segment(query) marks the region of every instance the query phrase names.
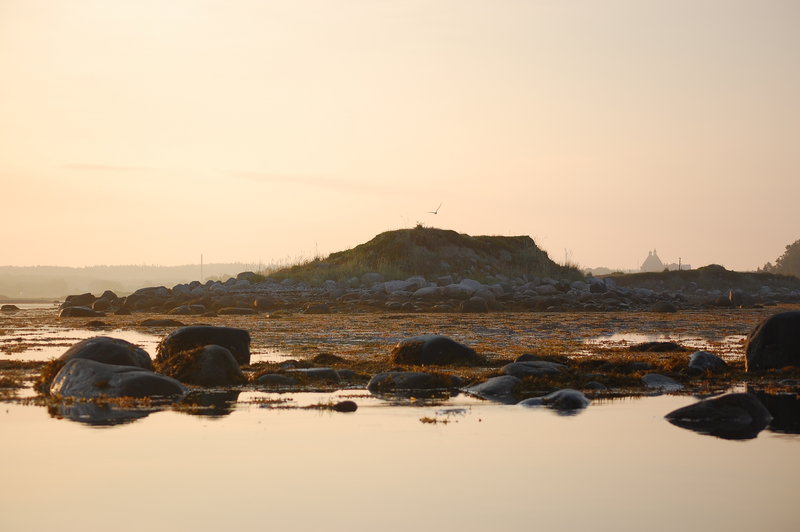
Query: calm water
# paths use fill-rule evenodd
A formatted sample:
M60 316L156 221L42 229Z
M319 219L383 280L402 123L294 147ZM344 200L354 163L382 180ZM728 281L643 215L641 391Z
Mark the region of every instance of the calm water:
M0 460L4 481L0 494L0 529L12 531L78 528L85 530L227 530L235 528L282 530L580 530L800 530L800 509L796 506L800 437L764 431L750 441L728 441L683 430L664 421L663 414L694 401L692 397L662 396L595 403L577 416L560 416L549 410L497 405L461 396L437 405L395 405L353 390L331 394L292 394L289 403L299 406L355 395L360 409L350 414L313 410L269 408L253 401L279 398L278 394L242 393L229 416L209 417L170 411L157 412L128 424L102 428L50 416L44 407L0 404ZM423 416L450 423L424 424Z

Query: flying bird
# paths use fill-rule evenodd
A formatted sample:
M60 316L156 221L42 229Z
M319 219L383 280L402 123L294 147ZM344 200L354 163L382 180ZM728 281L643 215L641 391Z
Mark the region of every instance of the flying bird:
M440 204L436 209L435 211L428 211L428 213L436 215L437 214L438 214L439 209L440 209L442 205L440 202Z

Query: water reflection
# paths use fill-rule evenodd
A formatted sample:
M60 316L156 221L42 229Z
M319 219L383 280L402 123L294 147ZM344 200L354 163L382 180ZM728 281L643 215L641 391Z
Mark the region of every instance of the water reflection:
M147 416L158 409L144 408L137 408L131 409L118 407L103 403L89 402L76 402L72 403L60 403L48 406L48 412L50 416L59 419L64 419L96 427L107 427L130 423Z
M241 392L237 390L228 391L196 391L192 392L182 401L182 405L188 406L188 409L184 408L179 409L180 412L192 415L215 417L222 417L230 414L235 410L237 401Z
M769 411L773 418L769 425L768 429L773 432L788 434L800 434L800 400L796 391L793 393L769 393L748 387L748 392L753 393Z

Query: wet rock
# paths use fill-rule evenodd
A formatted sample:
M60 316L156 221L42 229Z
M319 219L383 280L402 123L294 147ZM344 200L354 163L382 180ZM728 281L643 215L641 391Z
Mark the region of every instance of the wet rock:
M469 299L465 301L463 301L460 308L461 312L468 313L488 313L489 311L488 303L483 297L474 296Z
M59 317L101 317L106 315L102 312L97 311L88 307L80 306L69 306L61 309L59 313Z
M790 311L772 315L759 323L747 337L746 346L746 371L773 369L780 369L787 366L800 366L800 311Z
M85 293L78 295L70 295L66 297L63 303L60 308L64 309L70 307L90 307L94 303L97 298L90 293Z
M341 412L345 413L354 412L359 408L355 402L350 400L345 400L347 401L342 401L335 404L330 408L337 412Z
M412 365L473 365L482 363L484 359L472 349L447 337L439 335L424 335L400 341L392 350L392 359L394 363Z
M516 394L522 382L519 378L507 375L490 378L486 381L464 389L464 391L472 395L485 399L507 404L515 404L517 401Z
M153 371L153 365L149 354L138 346L124 340L105 336L99 336L83 340L73 345L59 357L59 361L66 363L73 359L86 359L108 364L126 366L134 366Z
M508 364L501 369L504 374L514 376L520 378L525 377L558 374L565 370L566 366L554 362L540 361L523 361Z
M187 391L185 387L175 379L135 366L125 366L106 364L87 359L75 358L66 363L51 383L49 391L51 395L91 399L101 397L171 397L184 395Z
M171 333L158 344L156 361L164 360L177 353L208 345L218 345L224 347L230 351L240 365L247 365L250 361L250 335L245 329L196 325L179 328Z
M727 439L748 439L755 438L760 431L767 427L772 417L767 409L753 394L735 393L712 399L704 400L673 411L665 416L668 421L677 426L705 434L712 435Z
M10 304L5 304L0 307L0 311L11 312L19 311L20 309L16 305Z
M676 313L678 309L675 305L669 302L663 301L659 301L650 307L650 312L661 313Z
M207 345L190 350L179 352L166 359L157 362L157 369L165 375L175 378L184 383L205 386L224 386L242 384L247 380L244 376L237 361L230 350L218 345Z
M728 367L727 363L721 358L709 352L703 351L696 351L691 356L688 365L688 369L693 373L700 373L708 371L715 373L726 371Z
M171 319L147 319L140 322L140 326L153 327L181 327L185 325L185 324L177 320Z
M284 374L276 373L268 373L258 377L255 382L259 385L272 388L287 388L299 386L299 381L295 378Z
M542 397L530 398L522 401L517 404L524 406L545 406L556 410L565 411L572 411L585 408L590 404L590 400L581 392L573 389L561 389Z
M642 376L642 381L647 388L665 391L676 391L682 389L683 385L671 378L660 374L652 373Z
M628 349L629 351L644 352L678 352L687 351L686 348L674 342L652 341L654 342L646 342L632 345Z
M257 312L253 309L249 308L235 307L226 307L218 309L218 315L252 315Z
M457 388L461 383L461 379L455 376L435 373L390 371L377 374L373 376L367 385L367 389L372 392L392 392L406 390L444 390Z

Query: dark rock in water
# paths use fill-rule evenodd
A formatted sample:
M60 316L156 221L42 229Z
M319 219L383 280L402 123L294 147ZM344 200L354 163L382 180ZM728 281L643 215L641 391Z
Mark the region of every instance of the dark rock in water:
M83 340L73 345L59 357L59 361L66 363L73 359L86 359L108 364L124 366L135 366L152 371L153 365L149 354L139 347L125 340L103 336L99 336Z
M666 341L668 342L654 341L652 342L647 342L631 345L628 349L629 351L644 352L679 352L686 351L688 349L674 342Z
M177 353L164 360L157 361L157 369L166 375L173 377L184 383L206 386L222 386L242 384L247 380L243 374L237 361L229 350L219 345L209 345Z
M217 311L218 315L252 315L257 312L253 309L249 308L235 307L224 307L226 308L221 308Z
M323 304L309 304L305 306L303 312L307 314L328 314L332 312L330 308L327 304Z
M651 312L660 313L674 313L678 310L676 306L670 302L660 301L650 307Z
M696 351L691 356L688 365L690 372L699 373L710 371L713 373L726 371L728 367L727 363L721 358L709 352L703 351Z
M789 311L773 315L759 323L747 337L746 346L746 371L773 369L780 369L787 366L800 366L800 311Z
M181 327L185 325L185 324L177 320L171 319L145 319L140 324L141 326L158 327Z
M788 434L800 434L800 400L796 389L794 393L780 393L774 394L761 391L756 391L754 394L769 412L772 417L772 422L768 425L771 431Z
M753 394L736 393L712 399L704 400L673 411L665 416L669 422L682 428L727 439L754 439L760 431L766 428L772 418L766 407Z
M213 417L219 417L227 415L233 412L238 397L241 392L237 390L229 391L191 391L180 403L192 407L188 409L179 409L179 412L193 415Z
M671 378L660 374L651 373L643 376L642 380L646 387L663 391L676 391L682 389L683 385Z
M126 409L103 403L79 401L69 401L48 406L48 412L50 416L60 419L64 419L92 426L112 426L129 423L148 416L154 410L141 408L131 409Z
M544 406L561 411L573 411L585 408L590 404L589 399L582 393L576 390L570 389L561 389L545 396L527 399L517 403L523 406Z
M70 307L66 307L61 309L59 313L59 317L101 317L106 315L102 312L96 311L88 307L80 306L72 306Z
M472 349L447 337L439 335L424 335L400 341L392 350L392 359L394 363L410 365L474 365L483 363L483 358Z
M521 362L515 362L504 366L501 370L504 374L514 376L519 378L531 376L535 376L559 374L566 369L566 366L557 363L544 361L525 361Z
M156 360L163 360L179 352L209 345L218 345L226 348L231 352L240 365L247 365L250 361L250 335L245 329L197 325L179 328L171 333L158 344Z
M445 390L457 388L461 383L461 379L455 376L443 374L420 372L407 372L391 371L377 374L371 379L367 385L367 389L371 392L389 392L419 390Z
M15 305L11 304L5 304L0 307L0 311L5 311L9 312L18 311L21 309Z
M326 383L339 383L341 379L337 371L331 368L303 368L301 369L295 369L287 370L287 374L293 376L297 376L299 380L304 381L317 383L321 382Z
M88 307L94 303L97 298L90 293L85 293L78 295L70 295L66 297L64 302L61 306L62 309L70 307Z
M487 301L481 297L473 296L467 300L462 302L460 308L461 312L468 313L488 313L489 309Z
M66 363L54 378L49 390L51 395L82 398L113 397L147 397L156 396L171 397L184 395L187 391L185 387L175 379L135 366L122 366L102 363L87 359L75 358Z
M346 413L351 412L355 412L358 407L355 402L350 400L345 400L347 401L342 401L337 403L332 406L332 410L339 412L343 412Z
M295 378L284 374L274 373L268 373L258 377L255 383L262 386L280 388L295 387L299 386L299 381Z
M519 378L508 375L504 375L491 378L484 382L464 389L464 391L470 394L485 399L507 404L515 404L517 401L516 394L522 382Z

